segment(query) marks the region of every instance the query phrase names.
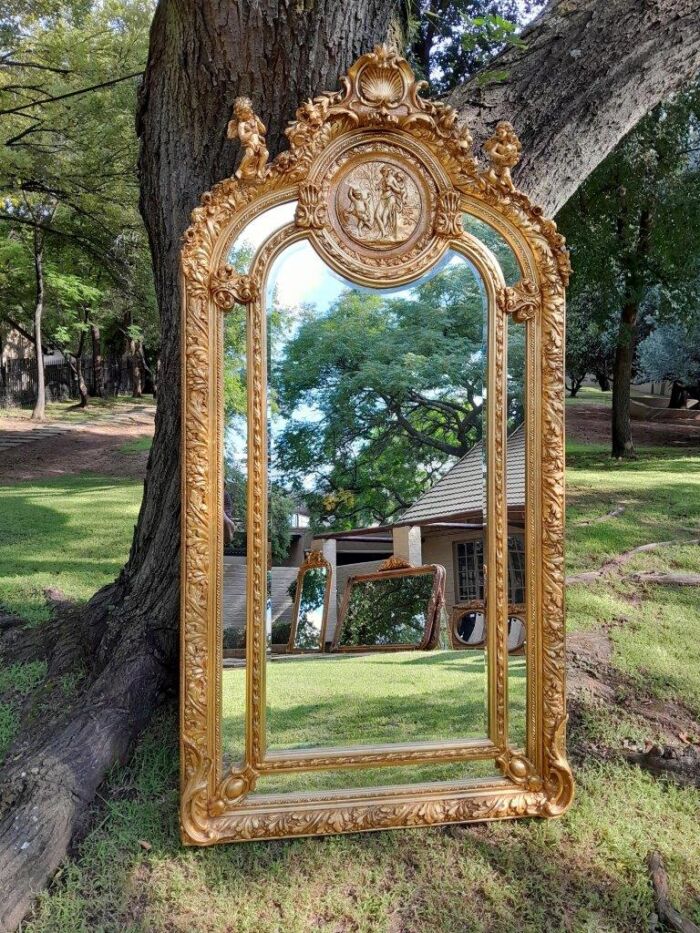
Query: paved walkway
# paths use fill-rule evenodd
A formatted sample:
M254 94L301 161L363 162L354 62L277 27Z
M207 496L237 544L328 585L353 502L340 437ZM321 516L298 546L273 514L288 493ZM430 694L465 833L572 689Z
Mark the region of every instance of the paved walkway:
M41 441L51 437L86 428L93 428L102 425L123 425L132 426L138 424L144 425L153 423L155 415L155 409L141 406L134 406L133 408L116 414L112 417L97 417L78 422L49 421L45 423L32 423L31 427L26 426L26 422L10 428L0 428L0 452L25 444Z

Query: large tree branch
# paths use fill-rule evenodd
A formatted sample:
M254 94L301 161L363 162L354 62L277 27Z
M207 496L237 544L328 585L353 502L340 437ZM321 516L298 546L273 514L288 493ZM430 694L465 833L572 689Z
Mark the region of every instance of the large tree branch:
M505 50L490 67L506 70L508 77L503 83L481 86L477 77L455 90L448 101L459 110L478 143L491 135L498 120L510 119L523 144L523 158L514 175L517 184L550 215L555 214L626 133L656 104L690 82L700 69L700 18L695 0L554 0L522 35L526 48Z

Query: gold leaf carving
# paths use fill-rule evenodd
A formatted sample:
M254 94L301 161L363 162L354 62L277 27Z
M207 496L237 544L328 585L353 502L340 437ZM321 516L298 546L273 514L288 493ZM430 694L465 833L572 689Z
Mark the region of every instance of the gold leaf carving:
M463 233L462 214L459 195L455 190L441 193L437 204L434 225L434 232L436 236L451 238L459 237Z
M217 306L225 310L230 310L234 304L248 304L257 298L259 294L259 289L257 284L250 276L237 273L231 265L226 264L212 273L210 284L212 297Z
M499 290L498 297L498 304L500 309L504 314L511 315L515 323L523 323L532 318L538 313L541 303L540 291L535 283L527 279L523 279L513 287L504 287Z
M500 121L496 127L494 135L485 142L484 147L489 162L489 166L483 176L488 183L505 192L511 192L515 190L510 171L520 160L521 144L511 124L507 121Z
M297 226L306 229L322 229L327 222L328 216L326 202L319 187L311 182L306 182L299 185L299 197L295 220Z
M452 107L420 97L423 83L416 80L407 62L385 46L359 58L335 90L304 102L286 132L290 148L268 164L264 127L249 107L238 108L227 132L242 142L244 154L235 178L224 179L203 196L184 238L181 261L184 280L183 372L182 701L182 838L201 846L225 839L253 839L528 816L557 816L565 811L573 796L573 780L565 755L563 532L563 442L564 290L570 271L568 252L555 223L514 186L510 173L520 157L520 145L510 125L502 122L484 148L489 165L482 169L473 156L471 135ZM503 770L500 782L457 791L417 784L402 795L397 788L376 788L362 796L317 793L290 804L280 795L274 805L252 792L258 774L294 767L292 760L265 758L265 688L266 520L265 312L259 289L273 256L293 237L309 236L332 266L364 284L385 287L414 278L440 261L450 239L467 249L461 212L469 210L501 232L513 248L522 270L521 283L507 290L491 275L499 313L494 316L494 388L505 385L506 314L529 322L527 398L536 416L527 421L527 471L542 506L528 530L529 630L537 632L537 645L528 645L528 743L524 755L507 748L507 642L502 631L494 642L492 756ZM249 305L249 504L248 697L245 760L240 769L222 775L216 684L220 659L215 648L221 596L217 591L220 469L211 452L222 448L218 418L222 403L214 349L220 336L220 312L237 303ZM329 202L335 181L363 160L396 165L420 192L419 222L413 234L386 225L388 246L346 236L333 227ZM295 199L300 201L293 233L278 230L259 250L249 277L219 262L247 222L266 208ZM498 431L492 448L493 506L488 523L496 537L489 573L494 578L495 616L506 618L505 436ZM382 765L398 761L465 760L472 752L444 747L441 758L429 749L409 746L393 752L366 753L367 762ZM492 404L495 423L505 423L505 396L496 390ZM341 750L347 767L357 766L358 752ZM317 755L317 767L332 766Z

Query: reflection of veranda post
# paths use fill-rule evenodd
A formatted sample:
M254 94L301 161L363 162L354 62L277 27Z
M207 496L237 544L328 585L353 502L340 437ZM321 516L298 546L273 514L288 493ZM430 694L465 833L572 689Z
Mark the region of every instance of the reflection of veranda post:
M234 118L228 123L227 134L228 138L238 138L244 150L243 158L239 167L235 174L238 179L247 180L263 177L265 168L269 155L265 142L266 127L254 113L250 99L246 97L238 97L234 102L233 110Z

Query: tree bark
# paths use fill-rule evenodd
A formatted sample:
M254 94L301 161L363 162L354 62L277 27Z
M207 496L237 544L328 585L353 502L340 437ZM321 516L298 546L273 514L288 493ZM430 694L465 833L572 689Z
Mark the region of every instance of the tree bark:
M129 346L130 356L132 367L132 397L140 399L143 395L143 381L142 358L142 352L139 341L135 339L129 339Z
M613 371L612 410L612 456L618 458L634 458L635 454L631 433L630 406L630 395L634 349L634 339L638 309L636 303L632 302L625 305L622 311L615 352Z
M104 363L102 354L101 335L99 326L92 321L90 327L91 331L92 347L93 372L92 377L92 393L94 397L105 398Z
M275 0L247 4L226 0L161 0L155 13L139 111L141 205L152 252L162 334L155 438L149 459L144 498L128 561L116 583L95 595L83 615L91 678L79 700L44 732L21 735L0 775L0 930L19 923L35 893L58 866L105 773L128 749L166 691L174 686L177 652L179 521L180 345L179 248L192 209L217 180L231 175L240 151L225 135L234 97L247 93L268 128L267 142L272 154L279 150L285 126L301 100L337 85L337 78L357 56L397 29L395 14L404 7L395 0L318 0L313 4L290 4ZM511 119L524 142L524 158L516 179L522 187L552 214L644 113L695 73L700 55L700 29L692 0L664 0L641 5L635 0L557 0L526 34L527 49L509 51L501 58L510 75L505 84L480 87L474 80L450 96L481 141L500 119Z
M700 67L700 23L695 0L553 0L522 34L526 49L509 48L489 68L507 71L508 77L501 83L488 83L482 87L478 75L451 93L447 100L462 113L478 145L492 134L498 120L509 119L523 144L522 160L512 175L517 185L544 209L545 213L553 217L593 170L648 111L673 92L689 83Z
M45 373L42 338L42 323L44 300L44 284L43 261L44 234L38 224L34 226L33 235L34 266L35 272L35 299L33 337L37 369L37 390L36 399L31 419L41 421L45 419L46 390L45 385Z

